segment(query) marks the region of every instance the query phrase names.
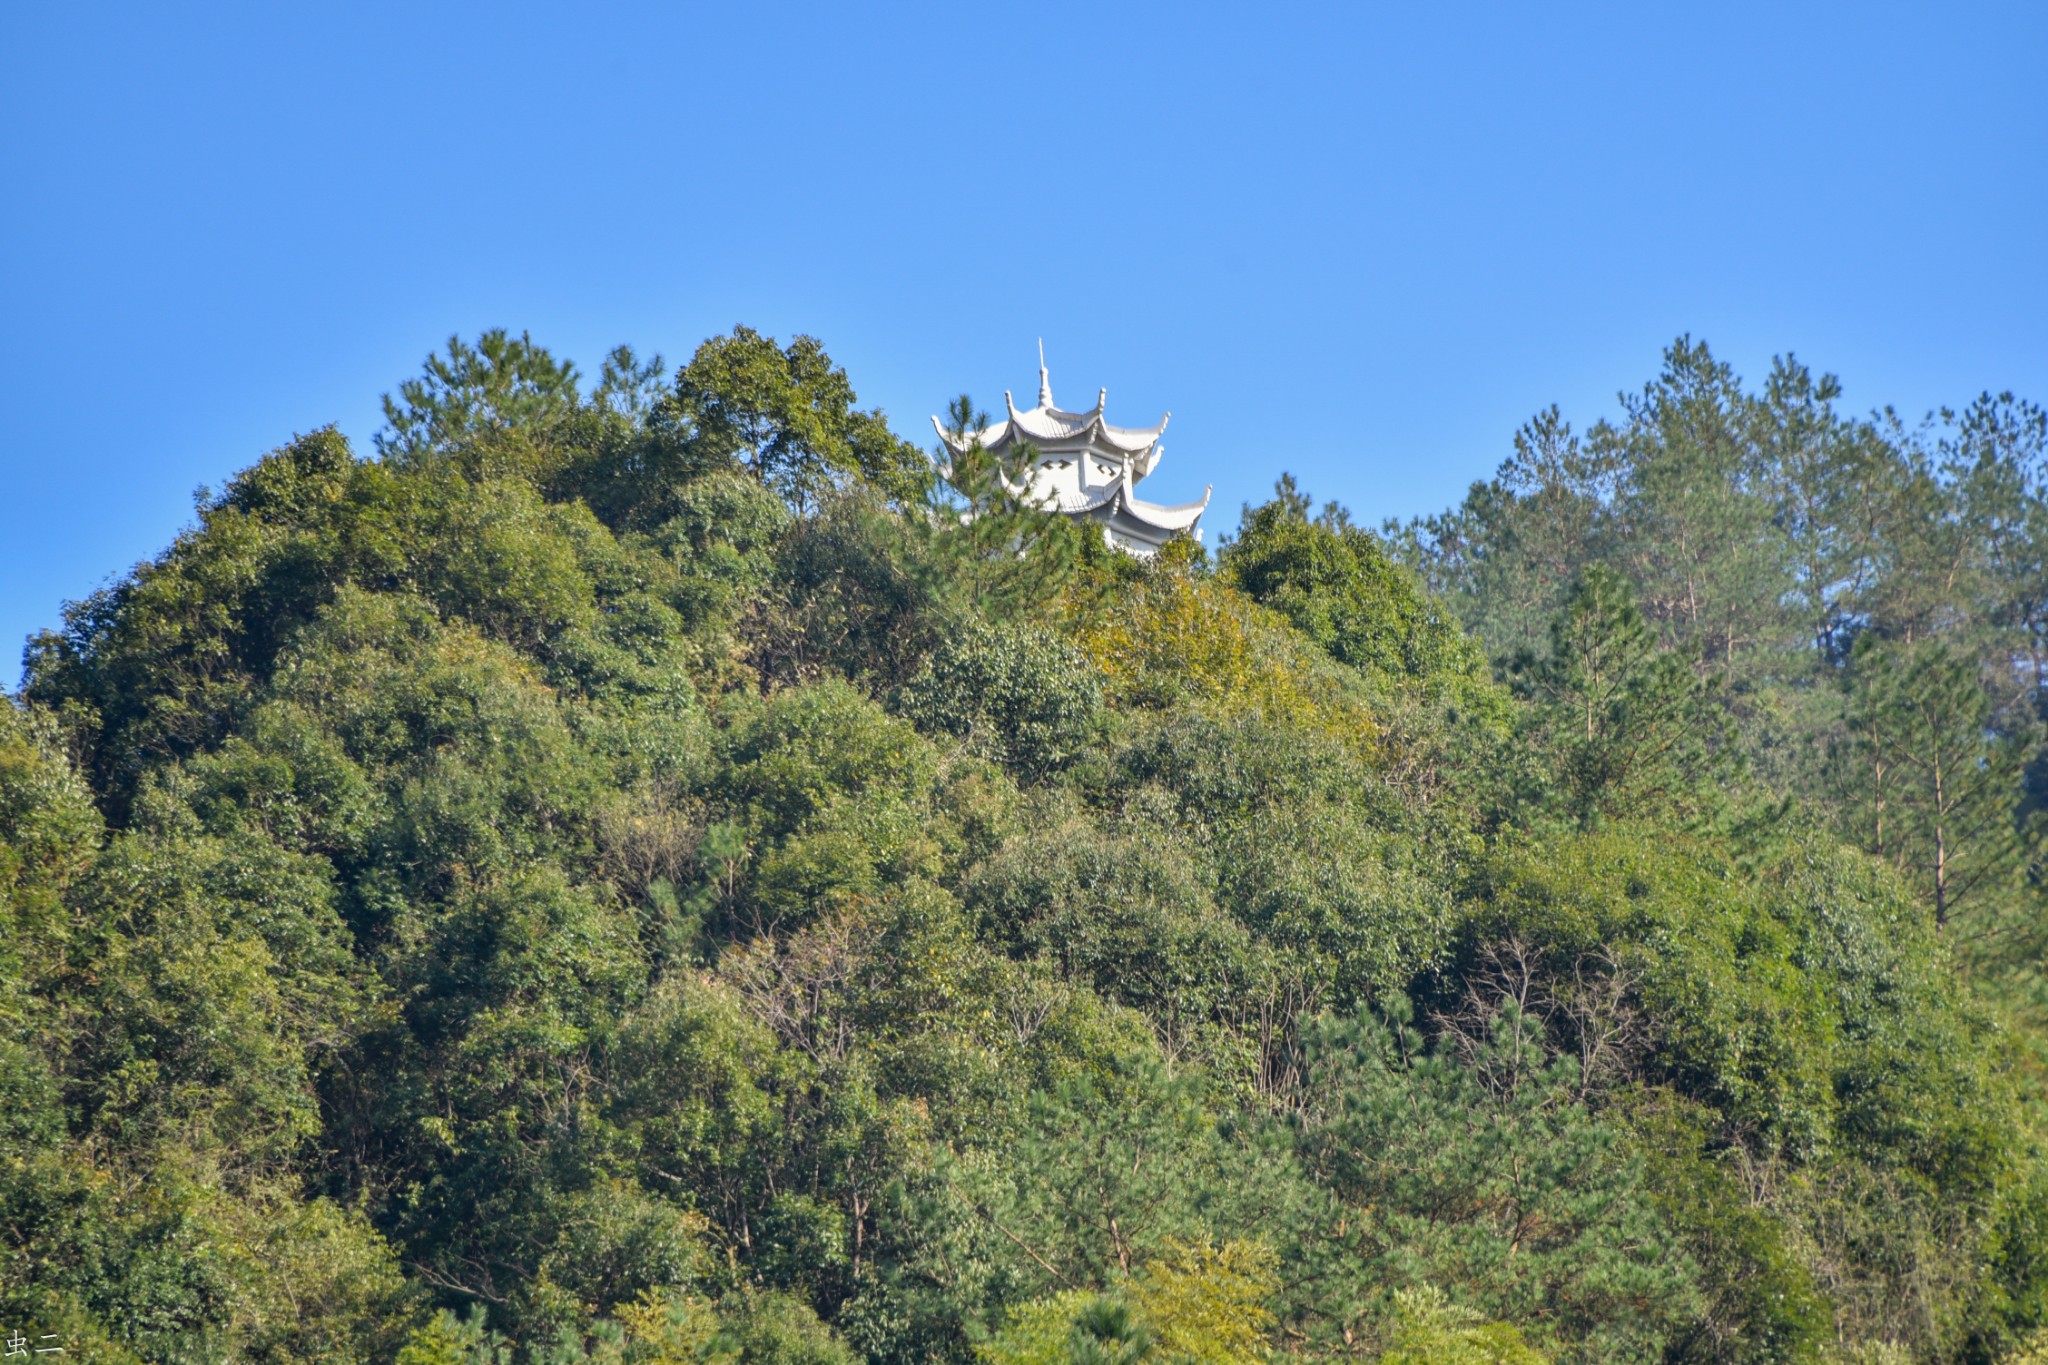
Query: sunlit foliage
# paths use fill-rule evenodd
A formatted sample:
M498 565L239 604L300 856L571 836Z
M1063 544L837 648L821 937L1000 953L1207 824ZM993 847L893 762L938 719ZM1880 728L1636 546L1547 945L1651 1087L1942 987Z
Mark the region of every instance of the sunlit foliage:
M2039 693L2048 664L2040 412L1990 397L1918 434L1835 414L1836 385L1786 360L1757 394L1689 340L1615 422L1576 436L1554 411L1525 427L1509 465L1449 515L1380 536L1283 480L1214 561L1185 539L1143 564L1006 493L970 450L945 488L815 342L734 329L674 371L619 348L592 383L523 333L456 339L393 395L371 460L330 428L299 437L234 477L174 543L30 643L24 691L0 703L0 1327L61 1337L73 1359L511 1365L900 1361L1977 1362L2038 1355L2048 1311L2048 1176L2037 1104Z

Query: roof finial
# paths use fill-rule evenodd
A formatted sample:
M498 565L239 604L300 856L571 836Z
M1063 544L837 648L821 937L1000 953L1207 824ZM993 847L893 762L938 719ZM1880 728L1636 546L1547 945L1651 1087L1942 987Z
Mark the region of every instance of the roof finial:
M1038 341L1040 365L1040 387L1038 401L1040 408L1052 409L1053 401L1049 383L1049 376L1045 363L1042 336Z

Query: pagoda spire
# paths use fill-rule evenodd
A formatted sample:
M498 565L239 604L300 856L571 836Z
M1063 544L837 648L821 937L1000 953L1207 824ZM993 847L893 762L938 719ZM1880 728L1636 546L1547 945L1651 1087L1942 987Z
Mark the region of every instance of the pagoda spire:
M1050 409L1054 407L1049 381L1049 374L1045 363L1042 337L1038 341L1040 380L1040 385L1038 397L1038 406L1042 409Z

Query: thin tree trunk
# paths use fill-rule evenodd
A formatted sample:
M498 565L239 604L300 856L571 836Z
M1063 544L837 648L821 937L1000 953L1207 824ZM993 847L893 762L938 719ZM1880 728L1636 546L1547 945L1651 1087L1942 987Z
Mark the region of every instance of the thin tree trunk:
M1948 913L1947 894L1947 862L1946 831L1942 816L1945 810L1944 799L1944 773L1938 756L1933 764L1935 824L1935 857L1934 861L1936 929L1938 933L1946 927Z

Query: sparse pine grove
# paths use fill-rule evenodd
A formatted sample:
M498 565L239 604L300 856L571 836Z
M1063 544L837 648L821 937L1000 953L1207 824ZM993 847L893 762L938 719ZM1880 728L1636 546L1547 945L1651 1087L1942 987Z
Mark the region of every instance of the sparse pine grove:
M675 370L621 348L590 378L520 335L454 341L392 395L374 452L319 429L237 473L172 545L31 641L21 693L0 703L0 1330L62 1338L72 1361L526 1365L801 1362L1978 1362L2048 1360L2043 698L2048 675L2048 430L2039 407L1992 395L1923 422L1842 412L1837 382L1786 358L1752 385L1686 338L1610 420L1578 433L1553 409L1523 428L1499 474L1442 515L1373 532L1284 479L1211 556L1183 541L1146 563L1013 498L971 457L946 487L816 344L734 330Z

